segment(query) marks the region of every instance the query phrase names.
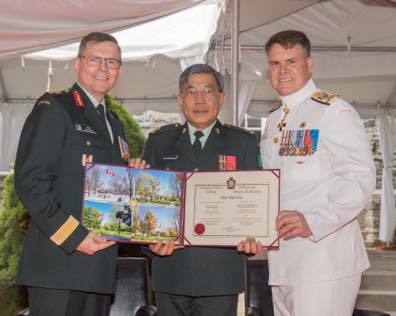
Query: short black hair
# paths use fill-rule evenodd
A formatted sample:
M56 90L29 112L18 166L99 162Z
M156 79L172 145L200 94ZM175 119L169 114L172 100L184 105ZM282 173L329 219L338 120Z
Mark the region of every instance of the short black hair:
M89 42L99 43L108 41L116 44L118 49L119 54L121 60L121 49L116 38L113 36L109 34L100 32L92 32L83 37L80 43L78 53L78 57L80 57L84 55L84 51L86 47Z
M216 81L217 85L219 91L222 92L224 91L224 76L219 72L210 66L206 64L194 64L185 69L182 73L179 78L179 92L182 93L187 83L190 76L194 74L212 74L214 77Z
M272 35L265 45L265 49L268 56L270 48L275 44L279 44L286 49L293 48L297 43L303 48L304 54L306 58L311 56L311 45L310 41L306 35L306 34L300 31L294 30L285 30Z

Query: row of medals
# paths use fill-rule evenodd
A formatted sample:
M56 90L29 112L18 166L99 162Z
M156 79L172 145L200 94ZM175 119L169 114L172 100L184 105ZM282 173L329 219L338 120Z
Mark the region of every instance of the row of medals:
M278 130L282 132L282 140L280 145L279 154L281 156L301 156L311 155L315 152L312 147L312 139L309 145L305 139L310 136L310 130L283 130L286 126L286 117L289 112L289 108L285 105L282 109L283 113L282 117L283 116L278 124Z

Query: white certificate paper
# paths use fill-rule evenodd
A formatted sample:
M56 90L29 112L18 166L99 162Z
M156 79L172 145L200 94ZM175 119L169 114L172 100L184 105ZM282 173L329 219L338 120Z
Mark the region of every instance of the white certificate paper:
M265 246L277 246L273 242L277 239L275 227L275 219L279 211L279 170L256 170L250 171L208 172L187 173L186 180L184 223L184 245L234 246L247 237L253 237Z

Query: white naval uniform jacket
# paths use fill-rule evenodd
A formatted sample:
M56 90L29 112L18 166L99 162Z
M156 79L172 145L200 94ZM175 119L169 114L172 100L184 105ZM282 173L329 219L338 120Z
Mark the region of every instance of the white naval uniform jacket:
M261 152L264 168L279 168L281 172L280 210L297 210L303 213L313 234L307 238L297 237L287 241L280 240L279 250L268 251L269 263L269 284L274 285L291 285L300 282L313 282L339 279L360 273L369 267L369 263L360 229L356 217L370 199L375 186L376 174L371 150L363 124L353 107L344 100L337 98L330 104L323 104L310 98L318 90L311 79L302 89L291 95L282 98L282 104L288 107L289 111L285 118L286 124L283 130L319 129L318 150L311 155L301 156L280 156L279 151L282 132L278 130L278 124L281 118L282 107L271 113L267 121L261 144Z

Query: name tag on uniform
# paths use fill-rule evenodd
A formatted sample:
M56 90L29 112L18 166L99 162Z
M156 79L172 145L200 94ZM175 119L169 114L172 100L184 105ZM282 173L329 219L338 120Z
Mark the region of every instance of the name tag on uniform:
M168 156L161 158L164 160L174 160L178 159L178 156L176 155L172 156Z
M76 131L83 132L83 133L96 134L95 130L91 129L93 128L85 124L81 124L77 123L75 125Z

